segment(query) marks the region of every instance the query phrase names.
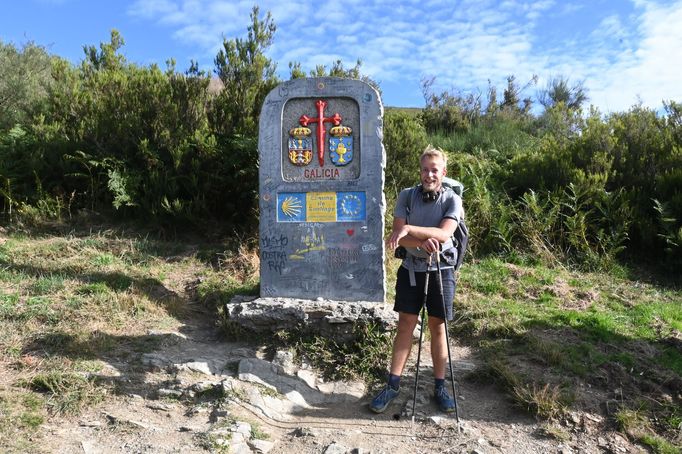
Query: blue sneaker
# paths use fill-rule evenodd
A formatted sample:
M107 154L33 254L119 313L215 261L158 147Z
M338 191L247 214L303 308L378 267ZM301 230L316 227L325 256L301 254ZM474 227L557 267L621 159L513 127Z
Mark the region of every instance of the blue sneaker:
M388 385L386 385L382 390L372 401L369 406L372 411L376 413L381 413L385 410L392 400L396 398L399 394L399 389L395 390Z
M437 403L441 411L448 413L453 413L456 409L456 404L453 398L449 394L444 386L440 386L435 388L434 396Z

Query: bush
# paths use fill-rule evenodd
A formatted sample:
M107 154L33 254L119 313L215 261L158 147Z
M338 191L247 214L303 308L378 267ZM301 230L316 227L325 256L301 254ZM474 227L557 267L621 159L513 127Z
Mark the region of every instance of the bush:
M401 189L415 185L419 179L419 157L428 143L425 129L419 119L404 112L388 110L385 115L384 122L384 144L387 156L386 177L386 189L389 194L389 199L394 199Z

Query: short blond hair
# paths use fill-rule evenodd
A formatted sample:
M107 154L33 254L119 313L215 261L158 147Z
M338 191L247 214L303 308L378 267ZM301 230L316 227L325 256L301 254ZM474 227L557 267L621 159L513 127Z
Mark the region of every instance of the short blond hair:
M440 148L436 148L429 144L422 153L420 157L420 164L424 158L429 157L438 158L442 159L446 168L447 168L447 156L445 152Z

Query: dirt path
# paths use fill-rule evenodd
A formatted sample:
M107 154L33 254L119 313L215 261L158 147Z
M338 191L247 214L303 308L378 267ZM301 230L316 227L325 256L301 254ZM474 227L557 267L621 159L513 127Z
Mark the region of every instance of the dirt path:
M555 453L645 452L614 432L605 430L604 418L596 414L573 413L566 420L556 424L557 437L547 436L547 425L534 420L512 406L496 388L461 382L459 390L461 431L457 430L455 418L440 413L429 396L432 386L428 350L422 355L424 366L420 373L416 421L411 418L414 364L408 368L401 395L384 414L375 415L366 407L371 393L360 383L324 383L309 369L295 367L285 351L269 362L260 352L259 346L221 341L213 319L195 304L185 323L173 331L154 331L147 334L160 338L159 348L152 352L134 354L125 361L107 360L100 377L113 391L101 404L72 419L54 419L43 429L41 449L49 452L120 453L266 452L275 453L468 453ZM470 350L453 346L457 376L476 366L476 359Z

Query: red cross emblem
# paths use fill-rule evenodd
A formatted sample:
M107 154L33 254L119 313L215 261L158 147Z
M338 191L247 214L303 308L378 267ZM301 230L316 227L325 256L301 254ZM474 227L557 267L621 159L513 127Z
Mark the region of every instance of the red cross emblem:
M307 126L312 123L317 123L317 145L318 161L321 168L324 164L324 153L325 143L324 139L326 132L324 123L333 123L334 126L338 126L342 120L340 114L335 113L330 117L324 117L324 110L328 103L323 100L317 100L315 103L318 114L317 118L311 118L306 115L302 115L299 120L299 123L303 126Z

